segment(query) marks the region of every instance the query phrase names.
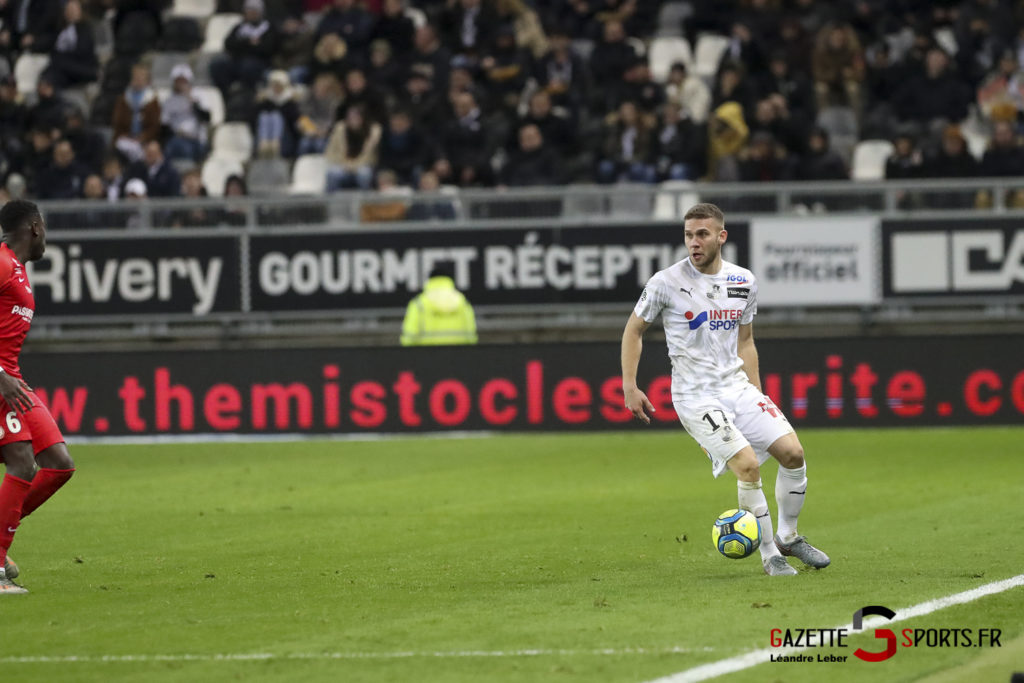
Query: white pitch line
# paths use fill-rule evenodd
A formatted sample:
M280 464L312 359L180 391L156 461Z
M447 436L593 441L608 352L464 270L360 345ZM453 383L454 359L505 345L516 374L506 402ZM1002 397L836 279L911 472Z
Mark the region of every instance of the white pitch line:
M715 651L710 647L697 648L673 647L669 648L610 648L586 650L554 649L431 651L287 653L283 654L268 653L176 654L81 655L33 656L18 656L0 657L0 664L100 663L113 663L215 661L262 661L278 659L285 660L360 660L426 658L487 658L565 656L608 656L680 654Z
M982 585L976 588L896 610L896 615L891 621L879 616L870 616L863 619L862 629L890 624L925 615L952 606L967 603L991 595L1001 593L1014 588L1024 586L1024 573L1004 580ZM700 666L653 680L646 683L697 683L750 668L770 661L770 655L790 654L808 649L807 647L792 647L788 648L765 648ZM835 628L853 629L853 624L849 623Z

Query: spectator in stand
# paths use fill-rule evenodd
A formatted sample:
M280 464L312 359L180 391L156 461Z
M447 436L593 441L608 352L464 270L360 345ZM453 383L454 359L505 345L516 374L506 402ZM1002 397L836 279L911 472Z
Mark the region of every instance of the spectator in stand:
M500 175L500 183L506 186L561 185L566 182L561 161L558 154L550 147L546 146L541 131L536 125L528 124L518 128L518 149L511 154Z
M440 41L435 28L428 24L417 29L414 39L414 50L409 59L409 72L421 74L431 83L437 92L447 92L452 54Z
M77 198L81 195L83 181L88 172L87 168L75 159L74 149L67 139L61 139L53 147L52 163L39 175L37 196L41 199L48 200L68 200Z
M53 157L53 148L55 140L59 137L59 130L36 127L29 132L29 144L22 170L25 177L30 195L37 196L39 189L39 182L45 171L51 164Z
M387 108L385 98L376 87L368 82L364 70L358 67L352 67L345 76L345 96L335 115L338 120L344 119L349 108L356 106L363 108L363 115L373 122L380 124L387 118Z
M246 225L248 221L248 210L246 205L236 203L231 201L232 198L245 197L249 195L246 182L241 176L233 174L226 178L223 193L226 202L220 216L220 224L238 227Z
M1024 111L1024 74L1021 70L1017 57L1011 50L1005 50L1000 56L997 66L985 79L977 90L977 101L981 114L986 118L990 118L994 107L999 104L1008 103L1012 105L1019 111Z
M36 103L28 109L27 118L27 124L29 128L44 128L51 131L59 131L63 129L65 121L65 114L67 103L54 86L48 75L44 74L39 77L36 87Z
M786 99L780 94L776 93L757 102L753 118L749 126L752 134L761 131L771 134L775 143L781 144L788 152L794 153L803 151L805 143L805 132L809 126L808 121L795 119L789 113Z
M905 85L907 77L907 68L903 63L893 63L890 46L883 40L868 50L866 65L866 107L863 132L865 137L885 137L895 131L898 125L897 116L893 106L899 92Z
M671 67L665 89L665 95L667 102L679 107L682 117L698 124L704 124L708 117L711 101L711 91L700 77L689 74L686 65L682 62L676 62Z
M444 103L440 94L432 85L431 81L426 74L417 70L410 72L407 78L404 91L398 99L398 106L410 112L414 125L423 130L437 130L443 126Z
M107 152L107 145L103 136L88 125L83 112L76 106L71 106L67 110L64 132L64 136L71 144L74 150L75 158L85 166L91 174L100 171Z
M100 229L124 227L124 214L108 207L107 190L101 177L97 174L89 174L83 182L82 197L86 205L74 213L73 221L68 227L83 229Z
M937 153L933 155L922 165L921 176L932 178L969 178L979 175L979 164L970 153L966 141L957 125L947 125L942 135L941 145ZM973 207L976 200L974 191L967 193L953 191L923 193L921 199L930 208L953 209L964 209ZM982 193L976 198L980 201L988 194ZM1024 172L1024 165L1019 169Z
M388 222L405 220L408 209L408 198L410 194L409 188L399 186L396 174L388 169L381 169L377 175L377 193L374 198L363 201L359 208L361 222Z
M381 39L376 39L371 44L369 52L369 60L366 72L368 81L377 85L388 99L395 97L402 89L407 70L405 66L397 61L388 42Z
M539 87L550 96L554 105L564 108L574 121L578 120L581 110L585 108L589 97L588 64L572 50L570 37L567 32L556 26L549 33L549 51L539 59L534 68L534 77Z
M757 92L761 98L780 95L787 109L797 122L813 121L816 115L815 96L811 82L802 72L792 70L783 52L776 52L769 59L767 72L763 73L758 81Z
M174 66L171 72L172 86L171 93L162 105L161 119L165 131L169 134L165 148L166 157L173 160L178 159L190 160L198 163L205 157L210 118L210 114L192 94L193 72L187 64L182 63Z
M172 213L169 221L171 226L175 228L206 227L218 225L221 217L219 210L198 204ZM182 197L188 200L199 202L208 197L207 191L202 182L200 170L192 169L183 175L181 181L181 191Z
M434 169L442 179L450 179L462 187L477 185L490 185L492 180L490 164L490 151L486 134L482 124L482 114L473 95L469 93L459 93L453 99L454 117L445 127L441 136L442 156L435 164Z
M922 153L917 147L914 137L910 133L904 132L898 134L893 141L893 152L886 161L885 170L885 178L899 180L917 178L924 175L923 160Z
M740 180L748 182L775 182L789 180L792 174L792 160L784 147L778 145L770 132L762 130L752 134L749 145L739 164Z
M298 154L322 154L335 119L335 113L343 98L343 91L340 83L334 75L329 73L321 73L314 80L310 92L299 106L300 114L297 126L301 136L298 147Z
M404 0L384 0L382 12L378 18L371 34L374 41L383 39L390 47L392 52L398 60L404 61L412 51L416 29L411 19L404 14L405 6Z
M148 195L148 189L145 182L139 178L132 178L125 183L124 194L125 204L146 202ZM138 229L151 226L145 224L143 216L141 211L132 211L124 216L124 226L130 229Z
M663 107L661 123L657 132L658 144L658 177L663 180L696 180L704 174L707 156L707 148L705 127L688 118L684 118L681 107L674 102L667 102Z
M539 59L548 51L549 45L542 25L537 13L522 0L496 0L496 8L500 23L512 26L514 30L517 45L527 51L532 59Z
M81 3L77 0L69 0L64 8L64 24L56 39L47 69L48 76L55 86L62 89L95 82L98 78L99 68L91 26L83 20Z
M492 109L502 109L507 114L512 115L519 103L519 98L530 72L530 54L517 46L513 26L503 25L497 29L493 43L483 46L481 51L484 56L480 60L483 84L487 92L488 99L492 104Z
M126 174L129 179L134 178L142 179L146 184L148 196L157 197L175 197L180 196L181 188L181 178L174 166L166 160L159 141L153 140L145 144L143 159L131 165Z
M627 41L626 33L623 24L618 21L608 21L603 26L601 40L597 42L590 56L589 65L594 83L606 85L620 82L626 69L636 61L637 55L636 50Z
M716 109L727 102L736 102L742 109L745 116L749 117L753 113L754 101L754 91L741 64L728 62L720 67L712 94L712 109Z
M491 3L483 0L453 0L447 4L441 16L441 30L444 43L452 48L456 54L479 55L492 44L500 23L500 18Z
M440 196L436 196L440 188L440 181L437 174L430 169L421 174L418 185L418 192L428 195L436 195L429 199L423 198L422 195L417 196L409 208L406 216L407 220L425 221L430 220L454 220L456 216L456 210L451 200Z
M1024 176L1024 150L1021 145L1013 123L1009 120L996 120L993 129L993 135L988 148L983 155L980 167L981 175L987 177Z
M863 111L863 84L866 74L863 51L855 32L849 24L828 24L818 32L812 60L812 67L818 110L831 106L848 106L859 116Z
M295 156L298 134L297 124L300 114L288 73L283 70L274 70L269 73L267 87L261 91L258 102L255 124L257 151L260 158L291 158Z
M710 180L730 182L740 180L738 156L746 144L749 134L749 128L745 120L742 108L738 102L730 101L716 107L710 118L708 126L708 172Z
M535 125L539 128L546 145L554 150L564 159L569 159L578 152L578 135L575 127L569 118L564 112L555 110L550 96L546 91L540 90L533 93L530 98L526 115L519 120L519 128L526 125ZM513 145L519 140L512 140Z
M373 18L354 0L334 0L332 7L322 17L317 27L316 36L318 41L328 34L335 34L343 40L350 55L362 55L369 43L374 26Z
M380 145L379 162L381 167L392 170L396 176L396 182L408 186L415 183L423 169L427 167L431 159L431 151L421 132L415 128L408 112L398 109L390 114L387 127L383 133Z
M968 114L968 107L972 99L972 89L950 67L949 59L944 51L937 47L929 50L926 55L924 72L910 79L898 93L895 106L901 121L916 123L926 131L936 131L944 129L946 125L964 120Z
M130 83L124 93L115 103L112 122L114 146L131 162L141 159L143 146L151 142L159 139L161 131L161 106L155 91L150 84L150 70L146 65L139 63L132 67Z
M830 139L827 131L820 127L815 127L808 137L805 151L796 162L795 179L800 180L844 180L849 179L849 174L844 161L830 146Z
M656 151L655 140L650 122L633 102L623 102L617 112L606 119L603 149L603 158L598 162L597 179L599 183L611 183L623 181L651 183L657 181L657 170L655 166Z
M24 51L36 53L49 53L52 49L60 28L62 7L60 0L9 0L5 6L7 20L3 23L11 27L0 35L0 44L6 43L11 51Z
M313 81L319 75L325 73L333 75L345 72L350 64L348 49L344 41L336 34L330 33L319 39L313 50L312 58L303 76L305 82Z
M18 91L16 82L13 75L8 74L0 78L0 151L7 160L16 168L20 168L25 150L25 132L28 127L28 111L21 96Z
M222 92L226 100L231 90L237 87L251 90L255 90L262 79L264 72L270 68L274 57L278 50L280 39L278 32L269 20L265 18L263 0L245 0L244 5L243 21L233 28L225 40L224 50L226 54L219 55L210 63L210 74L214 83Z
M756 75L760 74L765 70L766 60L764 50L759 39L752 30L749 21L741 20L733 22L728 44L721 58L719 68L726 64L738 64L742 66L745 73Z
M378 156L379 144L382 132L380 124L369 120L362 107L358 105L348 108L344 120L336 124L329 139L325 154L329 165L327 175L327 191L332 192L342 189L358 188L365 191L372 187Z
M102 176L107 195L108 201L115 202L120 200L123 195L123 190L126 179L121 161L118 155L112 154L104 161Z
M617 109L620 104L625 101L633 101L644 114L654 114L665 101L665 92L661 85L653 81L647 59L638 56L626 69L616 91L610 88L616 99L609 103L608 109Z

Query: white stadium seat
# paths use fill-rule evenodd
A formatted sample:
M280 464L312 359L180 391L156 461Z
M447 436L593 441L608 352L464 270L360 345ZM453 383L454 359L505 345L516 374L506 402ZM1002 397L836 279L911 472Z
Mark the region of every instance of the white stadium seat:
M708 81L714 77L717 72L718 66L722 56L729 44L729 39L720 35L708 33L699 35L694 51L694 73Z
M689 208L700 201L693 182L684 180L671 180L660 183L652 214L652 218L659 220L677 220L683 217Z
M852 179L861 181L880 180L884 179L886 161L892 153L894 148L892 143L887 140L865 140L857 143L853 152L851 175Z
M222 95L219 89L213 86L200 86L198 85L193 87L192 93L196 99L210 114L210 122L211 126L219 126L224 123L225 115L225 106Z
M209 196L218 197L223 196L225 182L228 177L232 175L244 176L244 170L242 164L236 160L210 156L203 165L201 173L202 181L207 190Z
M204 19L214 14L216 7L216 0L175 0L173 6L171 13L174 16L179 16L192 17L198 19Z
M652 76L655 81L663 83L667 80L672 65L677 62L683 62L688 69L692 68L693 56L689 44L684 37L657 37L651 42L648 52L648 58Z
M249 160L252 156L254 144L253 137L250 127L247 123L235 122L222 123L215 129L212 141L212 153L216 156L223 158L236 160L243 163Z
M39 77L49 64L49 55L35 54L26 52L19 57L15 65L14 75L19 93L24 95L35 92Z
M206 25L204 42L201 48L201 52L216 53L223 52L225 40L235 26L241 22L243 18L241 14L233 13L221 13L212 15Z
M324 193L326 185L327 162L324 155L316 154L307 154L299 157L296 161L292 171L292 181L288 191L291 195L318 195Z

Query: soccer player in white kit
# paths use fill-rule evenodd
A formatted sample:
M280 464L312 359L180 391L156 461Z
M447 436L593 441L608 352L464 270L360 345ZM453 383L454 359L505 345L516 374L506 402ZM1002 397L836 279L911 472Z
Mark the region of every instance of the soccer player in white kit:
M649 424L654 407L636 382L644 332L661 314L672 366L672 395L674 407L686 431L695 439L709 457L715 478L728 468L737 476L739 508L752 511L758 519L762 537L760 548L764 570L770 576L797 574L784 556L794 556L811 567L822 568L830 563L828 556L797 534L797 520L804 502L807 483L803 448L791 425L774 403L762 392L752 323L757 307L757 284L752 272L721 259L721 247L727 240L723 212L713 204L704 203L693 206L684 217L684 237L689 257L655 274L648 282L624 329L621 354L625 406L640 420ZM780 526L775 536L766 497L762 489L760 467L771 454L779 463L775 493Z

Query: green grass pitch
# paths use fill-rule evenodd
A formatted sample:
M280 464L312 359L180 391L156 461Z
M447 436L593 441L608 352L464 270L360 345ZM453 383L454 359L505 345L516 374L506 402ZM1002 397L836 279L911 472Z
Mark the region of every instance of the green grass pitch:
M763 576L758 559L726 560L711 547L710 526L720 512L737 504L734 477L712 480L706 458L682 431L652 432L641 428L619 433L344 442L173 444L153 446L71 446L80 470L67 488L22 525L12 550L30 595L1 598L4 634L0 670L10 681L582 681L641 682L769 646L771 628L825 628L850 623L853 611L866 605L904 607L1014 576L1023 572L1024 429L802 430L811 482L800 531L832 555L833 566L782 579ZM716 681L1005 681L1024 668L1024 588L1019 588L895 625L899 628L1001 628L1001 648L902 648L886 663L764 664ZM767 464L763 474L774 517L775 464ZM879 649L873 638L856 637L853 648Z

